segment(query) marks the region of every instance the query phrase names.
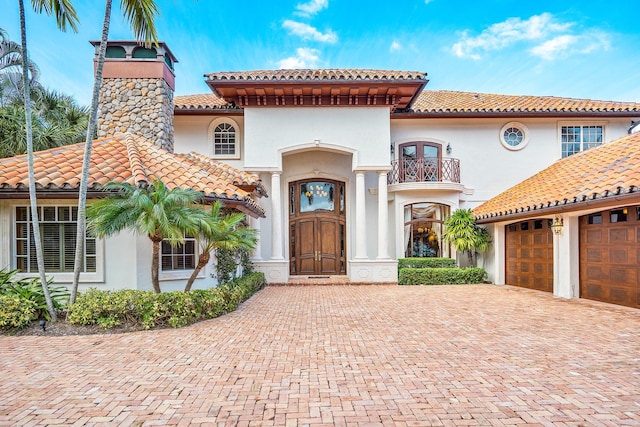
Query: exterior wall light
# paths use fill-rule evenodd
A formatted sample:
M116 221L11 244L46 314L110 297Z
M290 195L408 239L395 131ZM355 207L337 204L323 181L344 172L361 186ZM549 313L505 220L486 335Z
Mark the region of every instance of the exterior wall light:
M554 234L559 235L562 233L563 227L563 220L560 216L556 216L553 220L551 227L554 233Z
M452 150L452 148L449 142L446 147L446 152L448 155L451 154Z

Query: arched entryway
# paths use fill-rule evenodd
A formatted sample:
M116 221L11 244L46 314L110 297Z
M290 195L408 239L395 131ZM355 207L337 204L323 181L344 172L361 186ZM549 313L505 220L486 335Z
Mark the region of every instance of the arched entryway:
M325 179L306 179L289 183L289 237L290 275L315 275L319 274L340 275L346 274L346 232L345 219L346 215L345 190L344 182Z

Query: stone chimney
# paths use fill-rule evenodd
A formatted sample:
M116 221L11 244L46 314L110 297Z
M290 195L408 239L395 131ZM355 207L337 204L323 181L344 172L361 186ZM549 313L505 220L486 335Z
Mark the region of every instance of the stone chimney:
M171 152L174 146L174 128L173 123L174 108L173 97L175 86L174 64L177 60L165 43L161 42L148 48L135 41L108 41L103 72L103 80L100 93L98 113L98 137L104 137L124 132L140 135L152 141L157 145ZM100 46L100 41L90 41L95 50L94 65L95 70Z

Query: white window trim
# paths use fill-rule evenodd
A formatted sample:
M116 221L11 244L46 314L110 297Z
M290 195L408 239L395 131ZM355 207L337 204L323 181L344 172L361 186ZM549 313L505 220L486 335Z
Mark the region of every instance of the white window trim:
M158 255L159 259L159 281L184 280L189 279L195 269L169 270L162 270L162 250L160 250ZM201 253L201 248L198 240L196 237L195 242L195 256L194 265L198 266L197 265L199 256ZM201 279L206 277L206 270L208 269L211 259L210 262L202 268L196 277L197 279Z
M236 160L241 159L242 140L241 129L238 123L233 119L225 117L221 117L213 120L210 124L208 130L209 156L215 159L221 159ZM216 127L222 123L226 123L234 127L235 131L235 155L230 155L226 154L222 155L216 155L214 147L214 134Z
M607 121L570 120L565 121L557 121L557 141L559 152L559 158L562 158L562 127L565 126L601 126L603 130L602 140L602 144L604 144L608 141L607 134L607 129L609 122ZM582 141L581 143L581 152L585 150L582 149Z
M529 142L530 138L530 132L528 128L524 124L520 122L514 121L507 123L501 128L499 136L501 144L507 149L511 151L517 151L521 150L527 146ZM523 139L521 143L516 146L509 145L504 138L504 132L509 128L517 128L521 130L523 134Z
M104 283L104 270L105 258L104 239L96 238L96 272L80 272L79 283ZM8 204L9 216L9 229L6 235L10 236L9 264L11 269L16 269L16 261L15 257L16 251L16 239L15 230L16 218L15 213L16 207L30 207L28 200ZM48 272L47 270L46 275L47 279L52 278L54 279L55 284L71 284L73 281L73 272ZM74 206L77 204L64 200L38 200L38 206ZM38 272L24 273L16 273L16 278L26 278L39 277Z

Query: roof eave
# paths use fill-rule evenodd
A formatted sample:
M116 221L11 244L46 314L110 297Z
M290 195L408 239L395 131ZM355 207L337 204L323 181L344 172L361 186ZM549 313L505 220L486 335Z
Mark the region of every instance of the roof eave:
M392 112L391 117L396 119L401 118L417 118L485 118L518 117L535 117L539 118L562 117L640 117L640 111L608 111L604 112L580 111L513 111L495 112L497 111L485 112L443 111L431 112L407 111L402 111Z
M216 114L239 115L244 115L244 109L236 107L234 108L210 108L188 107L186 108L174 108L174 115L205 115Z
M478 217L476 215L476 220L478 224L488 224L498 222L509 221L545 215L551 215L566 212L573 212L587 209L588 208L604 208L631 202L637 203L640 199L640 188L636 187L631 187L623 193L613 192L608 196L594 195L589 198L559 201L553 202L547 202L547 206L529 206L515 210L511 209L503 212L495 212Z

